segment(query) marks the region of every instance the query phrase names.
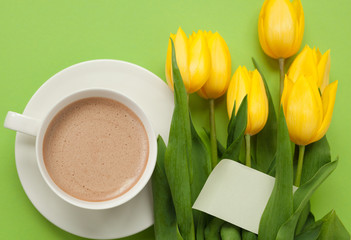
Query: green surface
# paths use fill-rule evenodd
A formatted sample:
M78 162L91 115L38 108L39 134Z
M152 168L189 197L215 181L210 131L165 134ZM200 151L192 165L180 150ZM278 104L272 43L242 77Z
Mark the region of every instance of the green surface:
M181 26L187 34L199 29L218 31L227 42L232 56L233 71L240 65L245 65L252 69L251 56L255 57L262 67L273 95L277 101L279 78L278 63L264 55L258 43L257 24L258 14L263 1L256 0L206 1L181 1L73 0L54 0L50 1L38 0L24 1L14 0L0 1L0 123L3 121L8 110L22 112L30 98L45 81L57 72L73 64L87 60L104 58L125 60L139 65L148 69L164 79L164 67L169 34ZM349 95L351 88L350 56L351 24L351 2L347 0L302 0L305 14L305 33L303 43L319 47L323 53L330 48L332 60L330 80L340 80L332 122L327 135L330 142L333 158L340 156L339 164L336 170L312 197L312 210L319 219L334 208L346 227L351 233L351 150L349 138L351 131L351 109ZM49 222L34 208L22 189L16 170L14 155L15 132L0 127L0 134L0 239L82 239L63 231ZM208 126L207 103L196 96L191 96L191 107L197 127ZM225 101L217 101L217 116L218 134L222 143L225 138L227 118L225 111ZM153 228L126 239L153 239Z

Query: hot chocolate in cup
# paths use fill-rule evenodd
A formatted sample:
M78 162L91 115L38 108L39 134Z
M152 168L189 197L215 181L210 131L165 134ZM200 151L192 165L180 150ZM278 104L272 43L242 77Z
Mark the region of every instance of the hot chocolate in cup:
M37 140L35 144L37 161L41 174L51 190L64 200L76 206L89 209L106 209L118 206L128 201L137 195L145 186L150 179L155 166L157 154L156 136L148 119L140 107L129 98L115 91L104 89L86 89L74 93L64 98L52 108L43 120L35 119L18 113L8 112L4 126L10 129L35 136Z

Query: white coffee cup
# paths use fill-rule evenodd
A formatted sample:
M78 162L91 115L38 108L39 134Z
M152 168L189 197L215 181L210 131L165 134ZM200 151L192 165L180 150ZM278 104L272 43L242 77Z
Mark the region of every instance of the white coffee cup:
M7 115L4 124L5 127L19 132L31 135L36 137L35 147L36 149L36 158L39 169L43 178L52 191L58 196L70 204L83 208L90 209L106 209L118 206L130 200L138 194L145 186L151 178L156 163L157 153L157 145L155 133L150 122L143 111L134 101L122 94L108 89L96 88L82 90L65 97L55 105L53 106L44 119L37 119L10 111ZM123 104L135 113L141 121L147 133L149 145L149 150L147 163L144 172L136 184L125 193L110 200L94 202L81 200L70 195L57 186L50 176L46 168L43 157L43 142L46 131L52 120L63 108L72 103L90 97L100 97L112 99Z

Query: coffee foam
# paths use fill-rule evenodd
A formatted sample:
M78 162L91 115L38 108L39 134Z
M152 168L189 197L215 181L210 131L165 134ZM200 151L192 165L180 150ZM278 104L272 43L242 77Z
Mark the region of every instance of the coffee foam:
M122 104L111 99L94 97L80 100L69 105L56 115L50 124L44 138L43 153L45 165L49 174L58 187L70 195L79 199L89 201L103 201L115 198L126 192L135 185L143 173L147 164L149 147L147 134L141 121L131 110Z

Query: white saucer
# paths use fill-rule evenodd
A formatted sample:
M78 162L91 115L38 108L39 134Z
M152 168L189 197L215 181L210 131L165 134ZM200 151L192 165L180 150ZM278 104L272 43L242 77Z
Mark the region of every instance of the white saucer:
M98 239L106 239L119 238L131 235L150 227L153 223L153 208L151 187L150 182L143 191L130 201L116 208L105 210L90 210L78 208L67 203L54 194L45 183L36 164L35 147L35 138L17 132L15 150L16 162L19 178L28 197L40 213L51 222L63 230L82 237ZM131 98L144 110L154 129L167 142L174 105L172 92L160 78L147 70L131 63L113 60L94 60L74 65L56 74L45 83L39 89L33 96L24 110L24 114L30 116L42 119L49 108L66 95L82 89L97 87L109 88L120 92Z

